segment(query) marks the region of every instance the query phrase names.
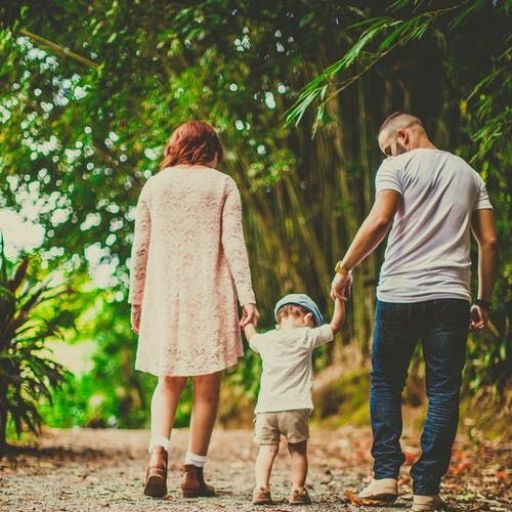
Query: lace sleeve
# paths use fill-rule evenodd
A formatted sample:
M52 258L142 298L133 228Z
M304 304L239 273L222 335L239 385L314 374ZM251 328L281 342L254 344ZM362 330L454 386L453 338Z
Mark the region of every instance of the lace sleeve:
M130 286L128 302L132 304L142 304L146 273L146 267L149 251L151 227L151 221L149 207L147 201L147 193L145 187L140 194L136 209L134 237L131 254L130 273Z
M225 194L225 200L222 213L222 244L235 286L240 304L243 305L256 302L252 286L248 256L243 231L241 201L239 191L235 182L231 178L227 180Z

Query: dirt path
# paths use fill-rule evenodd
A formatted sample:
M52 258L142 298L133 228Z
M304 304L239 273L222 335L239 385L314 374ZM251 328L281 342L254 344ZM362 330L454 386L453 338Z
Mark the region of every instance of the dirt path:
M147 498L142 493L142 481L146 460L147 432L137 431L76 429L78 430L46 430L37 450L23 450L15 455L0 460L0 511L12 512L103 511L178 511L182 512L211 511L237 512L271 510L275 512L300 511L284 502L272 507L252 507L250 502L253 480L253 464L255 449L251 441L251 432L247 430L216 430L206 471L208 480L218 488L219 496L211 499L184 500L179 493L179 470L187 440L187 430L177 430L173 435L175 449L171 455L170 493L166 500ZM367 481L371 466L369 454L370 432L366 429L345 427L335 431L313 430L310 449L309 487L314 504L302 510L326 512L358 509L343 500L343 490L357 489ZM499 511L512 510L512 444L498 443L494 446L486 443L470 447L462 435L455 448L451 470L445 481L443 492L454 511ZM287 451L283 445L273 476L273 494L275 499L284 498L289 490ZM402 494L395 508L407 509L411 500L407 466L403 473ZM406 453L409 461L414 459L417 450L405 437ZM368 508L374 512L382 509Z

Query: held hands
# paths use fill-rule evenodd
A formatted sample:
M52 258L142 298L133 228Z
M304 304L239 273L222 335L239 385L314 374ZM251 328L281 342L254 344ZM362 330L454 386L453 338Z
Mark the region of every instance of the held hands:
M248 325L251 324L256 327L260 318L260 314L255 304L245 304L242 308L242 317L240 320L240 327L244 328Z
M487 326L488 320L488 314L487 310L476 304L471 306L470 315L470 330L475 331L481 331Z
M333 300L337 299L337 298L343 301L347 299L351 295L352 280L352 276L350 272L344 274L336 273L331 285L331 291L330 295Z
M260 316L257 308L255 304L247 304L243 306L242 317L240 321L240 326L243 328L250 324L257 326ZM131 324L133 331L137 334L139 334L140 325L141 309L141 305L137 304L133 304L131 310Z

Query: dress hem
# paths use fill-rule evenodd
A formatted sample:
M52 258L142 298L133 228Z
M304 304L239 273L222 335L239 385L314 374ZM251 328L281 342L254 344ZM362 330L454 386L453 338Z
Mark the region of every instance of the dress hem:
M157 377L167 376L172 377L191 377L211 374L226 370L238 364L240 358L244 357L242 353L232 362L225 363L219 367L213 368L206 372L190 372L186 373L180 372L175 373L165 372L157 372L147 367L140 365L135 364L135 370L139 371L153 375Z

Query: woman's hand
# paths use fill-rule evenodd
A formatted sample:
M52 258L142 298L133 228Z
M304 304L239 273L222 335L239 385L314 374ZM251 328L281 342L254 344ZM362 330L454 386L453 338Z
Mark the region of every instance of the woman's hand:
M133 331L137 334L139 334L140 323L141 311L141 305L139 304L133 304L131 310L131 324Z
M242 312L242 317L240 321L240 326L243 328L249 324L251 324L256 327L260 318L259 312L255 304L247 304L242 307L243 311Z

